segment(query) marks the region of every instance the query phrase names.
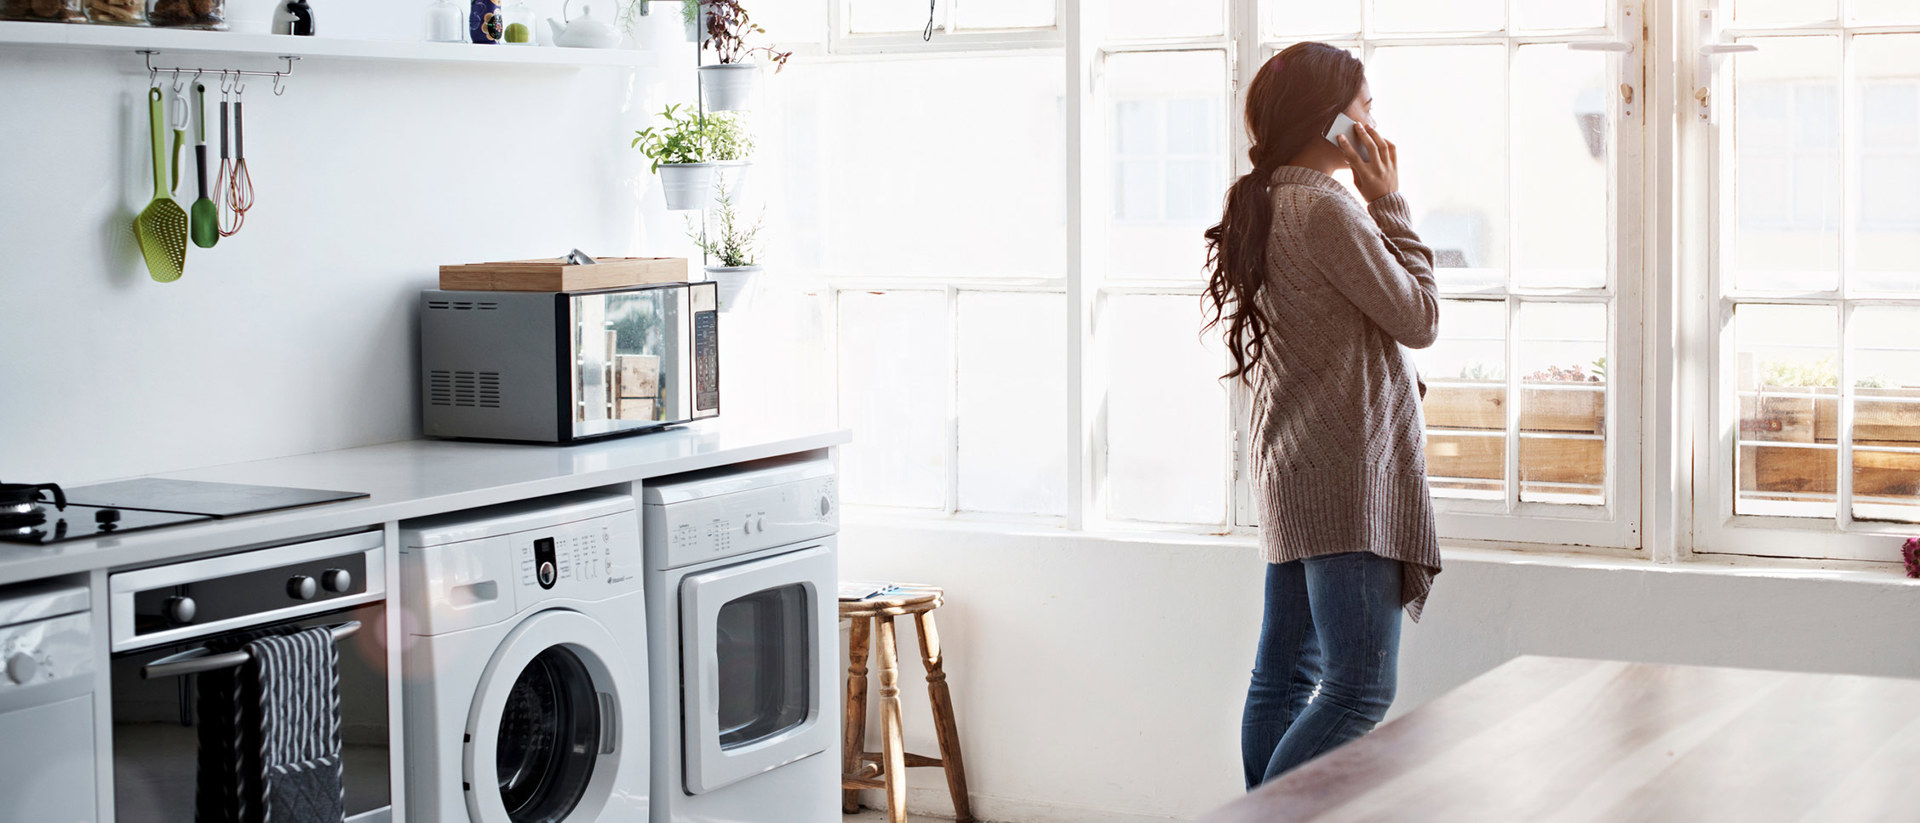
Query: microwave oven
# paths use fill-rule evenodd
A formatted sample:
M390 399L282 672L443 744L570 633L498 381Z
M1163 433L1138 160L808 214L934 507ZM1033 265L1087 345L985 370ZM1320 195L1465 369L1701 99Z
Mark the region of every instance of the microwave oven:
M420 308L423 428L428 437L567 443L642 432L719 415L720 407L717 287L713 282L655 284L576 292L423 291Z

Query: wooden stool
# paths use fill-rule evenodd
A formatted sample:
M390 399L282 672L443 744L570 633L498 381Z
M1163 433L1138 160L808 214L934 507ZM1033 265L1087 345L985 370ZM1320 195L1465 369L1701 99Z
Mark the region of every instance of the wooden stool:
M885 792L889 823L906 823L905 767L944 767L957 823L972 823L963 764L951 698L943 667L943 657L931 612L943 603L943 590L928 586L905 586L867 599L839 601L839 616L852 620L843 743L843 812L850 814L859 811L858 789L881 789ZM898 661L894 617L912 614L917 628L941 758L905 753L898 685ZM872 626L876 623L883 739L881 752L865 752L868 639Z

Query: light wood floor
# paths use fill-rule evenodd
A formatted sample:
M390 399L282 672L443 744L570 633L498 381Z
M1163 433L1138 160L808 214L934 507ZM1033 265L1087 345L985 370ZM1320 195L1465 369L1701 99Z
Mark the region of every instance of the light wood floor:
M843 823L885 823L886 815L884 811L872 809L863 809L859 814L844 816ZM909 815L909 823L950 823L939 818L927 817L916 815Z

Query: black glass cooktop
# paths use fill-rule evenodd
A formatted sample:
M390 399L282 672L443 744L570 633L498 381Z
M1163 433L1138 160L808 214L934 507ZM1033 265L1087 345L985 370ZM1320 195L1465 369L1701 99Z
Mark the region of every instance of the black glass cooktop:
M176 512L207 515L224 518L367 497L367 493L150 478L141 478L67 489L65 494L71 503L92 506L109 506L161 512Z
M0 541L33 544L41 544L102 536L213 519L210 515L172 512L160 512L71 504L61 511L49 503L44 505L40 522L0 521Z

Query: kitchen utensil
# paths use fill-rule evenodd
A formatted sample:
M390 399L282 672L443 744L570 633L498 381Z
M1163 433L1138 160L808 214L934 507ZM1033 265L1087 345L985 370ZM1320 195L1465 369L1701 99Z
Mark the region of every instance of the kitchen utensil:
M211 248L217 243L219 236L217 207L209 197L208 182L208 148L205 130L206 120L205 85L196 83L195 88L198 106L198 140L195 146L195 156L198 190L198 197L192 204L190 215L190 232L194 244L203 248Z
M254 204L254 190L244 152L244 102L243 91L237 91L233 106L234 160L227 193L227 207L233 217L231 229L223 227L222 234L230 237L243 227L246 216Z
M188 100L182 87L176 83L170 101L170 121L172 125L172 144L171 175L169 189L170 193L177 193L181 178L181 168L182 150L185 143L186 131L190 116Z
M222 80L220 110L221 161L214 187L217 231L220 236L229 236L238 231L238 226L232 217L227 194L231 187L232 170L230 144L230 88L224 76Z
M140 249L152 279L158 282L174 282L183 275L186 245L189 231L187 213L169 195L167 187L161 89L154 87L148 91L154 187L154 200L135 218L134 228Z

